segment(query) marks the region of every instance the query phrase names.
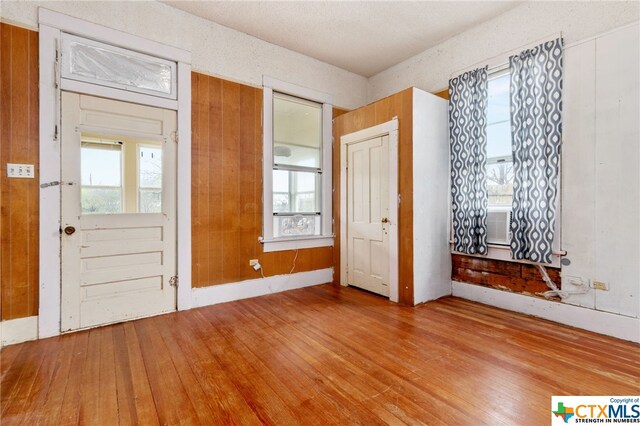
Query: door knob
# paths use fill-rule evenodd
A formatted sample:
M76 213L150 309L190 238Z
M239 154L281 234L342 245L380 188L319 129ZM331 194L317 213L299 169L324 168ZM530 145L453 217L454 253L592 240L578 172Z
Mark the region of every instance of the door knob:
M381 220L382 223L388 223L390 222L388 218L387 217L383 217Z
M64 232L66 235L70 235L74 234L76 230L75 227L71 226L68 226L64 228Z

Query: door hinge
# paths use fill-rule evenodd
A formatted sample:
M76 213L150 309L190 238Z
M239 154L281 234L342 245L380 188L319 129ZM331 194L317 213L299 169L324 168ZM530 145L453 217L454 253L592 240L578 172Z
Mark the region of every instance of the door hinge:
M176 287L177 289L178 285L178 276L176 275L177 276L172 276L169 280L170 287L171 286Z
M178 142L178 135L176 131L172 131L174 132L171 132L171 138L173 142L177 144Z

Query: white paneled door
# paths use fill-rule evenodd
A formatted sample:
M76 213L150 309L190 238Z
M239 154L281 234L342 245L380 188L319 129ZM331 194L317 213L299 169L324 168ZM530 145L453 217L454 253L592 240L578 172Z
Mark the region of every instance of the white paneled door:
M347 148L347 242L348 284L362 288L389 297L389 171L388 167L389 141L388 136L382 136L351 144Z
M61 331L79 329L172 311L176 309L176 186L176 144L172 136L176 130L176 112L167 110L64 92L62 98L62 152L61 175L62 212L61 225L62 274Z

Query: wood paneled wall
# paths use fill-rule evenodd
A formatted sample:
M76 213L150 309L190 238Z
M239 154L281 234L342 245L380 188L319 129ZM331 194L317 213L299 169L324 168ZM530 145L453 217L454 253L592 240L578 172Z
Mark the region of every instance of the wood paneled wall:
M399 300L402 304L413 305L413 181L412 152L413 118L412 114L413 104L413 89L409 88L401 92L340 116L334 120L333 175L334 196L333 201L334 232L336 236L334 254L334 282L339 283L340 279L340 168L340 137L344 135L387 122L397 115L399 122L399 192L402 200L399 209Z
M264 253L258 239L262 231L262 90L198 73L192 73L192 245L193 251L192 284L195 288L256 278L262 276L249 266L249 259L259 259L266 276L285 274L291 270L295 254L294 250ZM298 272L329 268L333 263L333 247L300 250L296 259L294 272Z
M39 257L38 228L39 222L38 199L38 157L39 153L38 88L38 33L0 22L0 165L2 169L0 173L0 308L2 321L38 315L38 267ZM32 164L36 166L34 179L6 178L6 163Z

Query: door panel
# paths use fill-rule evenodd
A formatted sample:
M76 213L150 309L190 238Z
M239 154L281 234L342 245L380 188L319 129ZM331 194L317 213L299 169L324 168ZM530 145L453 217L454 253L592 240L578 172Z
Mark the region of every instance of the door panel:
M389 256L388 223L384 219L388 218L389 211L388 164L388 136L383 136L348 145L347 150L348 163L347 173L347 268L348 284L356 286L385 296L389 296Z
M175 145L170 135L176 128L176 112L64 92L62 98L62 206L62 319L62 331L84 328L172 311L176 305L176 292L170 281L176 273L175 184Z

